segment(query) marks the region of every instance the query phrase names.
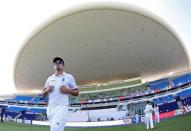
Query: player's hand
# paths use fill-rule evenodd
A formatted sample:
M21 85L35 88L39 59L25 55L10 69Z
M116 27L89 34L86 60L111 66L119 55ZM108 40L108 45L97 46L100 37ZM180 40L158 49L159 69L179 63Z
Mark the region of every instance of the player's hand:
M66 94L64 93L69 93L69 89L65 86L61 86L60 88L60 92Z
M43 97L47 96L49 94L53 91L53 86L49 86L49 87L43 89L42 92L41 92Z
M46 93L51 93L53 90L53 86L49 86L46 91L48 92Z

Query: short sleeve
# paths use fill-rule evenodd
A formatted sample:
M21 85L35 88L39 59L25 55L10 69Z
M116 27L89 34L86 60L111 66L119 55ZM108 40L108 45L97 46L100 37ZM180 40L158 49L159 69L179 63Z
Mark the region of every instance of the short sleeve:
M71 74L70 77L70 84L69 85L71 89L77 89L77 85L75 80L73 76Z

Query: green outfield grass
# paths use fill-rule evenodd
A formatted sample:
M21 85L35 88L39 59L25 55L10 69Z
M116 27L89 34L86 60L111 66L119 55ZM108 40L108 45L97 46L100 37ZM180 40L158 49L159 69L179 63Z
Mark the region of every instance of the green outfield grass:
M159 125L156 125L156 128L152 130L155 131L190 131L191 129L191 113L190 115L182 116L166 120L162 121ZM101 131L146 131L145 126L144 124L138 124L140 125L136 125L122 126L118 127L102 128L66 128L65 131ZM2 123L4 124L0 124L0 131L49 131L49 127L39 126L26 125L22 124L10 123Z

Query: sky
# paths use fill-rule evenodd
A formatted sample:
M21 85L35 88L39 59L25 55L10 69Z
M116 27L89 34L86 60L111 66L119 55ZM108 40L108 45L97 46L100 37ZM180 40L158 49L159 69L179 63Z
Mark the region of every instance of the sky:
M87 6L91 4L100 3L106 3L111 4L112 2L116 2L133 5L147 10L156 15L162 19L172 27L177 33L183 42L188 52L189 56L191 56L191 25L190 27L191 19L191 7L190 9L191 1L189 0L4 0L0 0L0 61L0 95L8 95L17 92L15 87L14 80L14 68L19 52L24 45L24 44L32 35L36 31L41 27L48 21L49 21L53 18L60 13L65 12L69 10L74 7L77 7L81 5L85 5Z

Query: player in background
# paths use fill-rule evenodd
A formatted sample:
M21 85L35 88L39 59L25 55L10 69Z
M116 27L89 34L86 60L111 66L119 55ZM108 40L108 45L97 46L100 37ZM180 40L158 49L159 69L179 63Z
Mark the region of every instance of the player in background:
M159 108L157 104L155 104L154 108L155 120L155 124L159 123L158 124L161 122L160 121L160 117Z
M148 101L147 103L144 111L145 115L145 120L147 131L149 128L153 129L154 128L152 115L153 109L153 108L150 102Z
M135 114L135 119L137 125L139 122L139 117L138 113Z

